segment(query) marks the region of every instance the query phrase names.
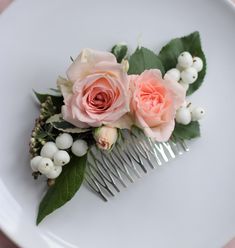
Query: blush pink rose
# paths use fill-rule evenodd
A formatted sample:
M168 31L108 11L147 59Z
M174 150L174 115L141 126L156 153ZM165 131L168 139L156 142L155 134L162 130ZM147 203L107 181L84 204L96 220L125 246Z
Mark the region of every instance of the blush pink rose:
M84 49L69 68L67 71L68 80L61 79L57 82L63 95L65 104L62 108L62 115L65 120L81 128L85 128L90 126L95 127L101 126L103 124L107 125L111 123L117 123L125 113L129 112L129 97L128 93L129 85L127 74L123 69L122 65L117 63L115 56L108 52L102 52L89 49Z
M173 81L169 78L163 79L161 73L158 69L145 70L141 75L133 75L129 76L131 92L132 92L131 107L131 113L133 117L135 124L141 128L142 128L146 135L160 142L167 141L170 137L174 129L175 123L175 117L176 111L183 103L185 99L185 91L183 87L175 81Z

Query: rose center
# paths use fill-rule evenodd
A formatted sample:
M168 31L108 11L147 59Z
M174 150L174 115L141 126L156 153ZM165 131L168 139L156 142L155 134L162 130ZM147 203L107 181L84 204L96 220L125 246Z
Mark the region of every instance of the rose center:
M104 100L105 102L105 98L104 93L100 92L102 93L98 93L95 97L95 100L103 102Z
M141 101L145 108L148 110L156 109L157 106L159 110L161 107L163 103L164 105L164 97L158 92L154 92L150 93L142 92L140 96Z
M90 94L87 100L88 105L93 109L100 110L100 111L104 111L108 109L111 105L111 96L109 92L107 91L100 91L100 90L96 88L97 89L93 89L93 90Z

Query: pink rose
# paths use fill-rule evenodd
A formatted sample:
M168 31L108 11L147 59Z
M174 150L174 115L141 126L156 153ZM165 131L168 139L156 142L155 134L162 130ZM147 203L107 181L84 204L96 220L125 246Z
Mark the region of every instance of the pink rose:
M147 136L153 138L159 142L166 141L169 139L174 129L175 123L175 117L176 111L183 103L185 99L185 91L181 85L175 81L173 81L169 78L163 79L161 73L158 69L145 70L141 75L133 75L129 76L132 95L131 104L131 112L134 119L136 125L143 129L143 130Z
M61 79L57 82L63 95L65 104L62 108L62 114L64 119L78 127L85 128L90 126L95 127L101 126L103 124L107 125L119 121L122 116L129 111L129 100L128 91L129 85L127 73L123 71L122 65L117 63L115 56L108 52L102 52L89 49L84 49L69 68L67 74L69 81Z

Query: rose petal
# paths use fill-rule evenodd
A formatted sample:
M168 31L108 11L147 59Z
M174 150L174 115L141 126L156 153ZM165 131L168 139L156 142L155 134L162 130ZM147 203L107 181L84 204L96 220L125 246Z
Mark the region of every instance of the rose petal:
M129 131L134 123L133 120L130 115L131 114L126 114L124 115L116 121L111 123L103 123L111 127L115 127L121 129L129 129Z
M65 98L71 95L72 93L73 83L70 81L60 76L59 76L57 80L57 86L60 90L62 93L64 98Z
M68 79L74 82L79 79L81 79L90 74L92 69L97 63L101 61L105 61L113 63L116 63L116 59L114 55L108 52L97 51L88 48L84 48L86 49L83 49L79 56L77 57L68 69L67 72Z

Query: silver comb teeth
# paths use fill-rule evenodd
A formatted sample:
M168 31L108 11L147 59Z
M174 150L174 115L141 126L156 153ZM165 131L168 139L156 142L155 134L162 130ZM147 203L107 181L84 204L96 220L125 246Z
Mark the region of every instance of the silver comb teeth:
M149 169L154 169L159 166L161 166L165 163L186 151L189 151L189 149L184 141L179 139L170 140L166 142L155 142L148 138L141 132L137 130L131 133L128 130L122 131L121 139L117 142L114 148L110 152L102 151L94 146L89 153L85 178L87 185L98 195L105 201L107 201L109 196L115 196L116 193L119 193L122 187L126 188L128 186L128 182L133 183L136 179L141 178L143 174L147 173Z

